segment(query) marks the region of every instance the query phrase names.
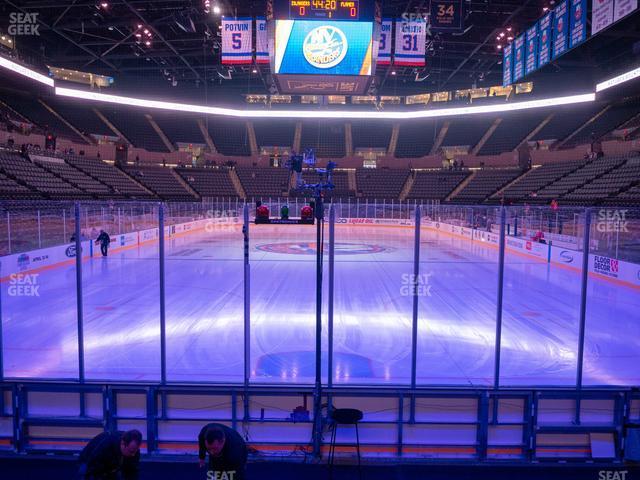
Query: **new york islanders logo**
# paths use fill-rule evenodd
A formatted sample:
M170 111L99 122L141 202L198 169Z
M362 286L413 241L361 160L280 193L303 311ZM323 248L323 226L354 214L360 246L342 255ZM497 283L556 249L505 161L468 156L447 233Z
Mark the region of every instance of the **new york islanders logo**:
M329 25L322 25L311 30L304 39L303 46L303 53L307 62L316 68L325 69L331 68L339 64L345 58L348 48L348 44L346 36L339 28Z

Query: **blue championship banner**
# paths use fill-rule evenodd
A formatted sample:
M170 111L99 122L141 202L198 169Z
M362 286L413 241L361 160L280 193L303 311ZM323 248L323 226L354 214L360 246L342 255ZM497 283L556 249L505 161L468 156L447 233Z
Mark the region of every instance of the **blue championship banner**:
M513 81L514 83L518 81L524 77L525 73L525 35L523 34L516 38L513 44L514 46L514 62Z
M226 18L222 19L222 64L251 64L253 55L252 52L252 27L253 19L249 17L241 18Z
M513 73L513 43L512 43L505 46L503 52L503 86L507 86L512 83Z
M276 20L274 74L339 75L372 75L373 22L353 22L306 20Z
M568 6L568 0L564 0L554 9L553 30L553 59L557 58L568 50L568 37L569 29Z
M386 18L381 21L380 36L378 46L377 63L381 65L388 65L391 63L392 41L392 26L393 22L392 19Z
M261 64L268 64L270 60L269 57L268 43L267 26L266 19L263 17L256 17L256 63Z
M535 71L538 67L537 61L538 57L538 25L537 23L530 28L526 30L526 61L525 70L527 75Z
M395 49L394 60L394 64L404 66L425 66L425 55L426 33L427 24L424 20L417 18L407 21L400 19L396 20Z
M573 48L585 41L587 37L587 0L571 0L571 12L570 35L569 47Z
M540 19L538 36L539 40L538 51L538 69L549 63L551 56L551 33L553 12L550 12Z

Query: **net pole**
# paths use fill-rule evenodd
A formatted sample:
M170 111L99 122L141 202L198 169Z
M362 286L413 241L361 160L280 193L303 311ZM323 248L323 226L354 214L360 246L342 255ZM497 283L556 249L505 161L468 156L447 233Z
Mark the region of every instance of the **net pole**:
M581 422L581 395L583 383L584 352L585 340L586 313L587 305L589 263L590 241L591 217L591 208L585 209L585 215L583 241L583 253L582 270L579 327L579 337L577 367L576 380L576 403L574 423L578 426Z
M494 366L494 391L497 395L500 385L500 372L501 350L502 324L504 275L506 234L505 228L506 220L506 209L503 205L500 210L500 227L499 250L498 281L496 308L496 324L495 343ZM498 402L496 397L493 403L493 411L492 422L497 424L498 416Z

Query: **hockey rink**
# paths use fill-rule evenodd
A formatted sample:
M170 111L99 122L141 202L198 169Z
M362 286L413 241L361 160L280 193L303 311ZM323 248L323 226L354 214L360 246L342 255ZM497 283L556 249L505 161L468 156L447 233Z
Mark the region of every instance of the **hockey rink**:
M409 288L413 271L413 228L337 225L336 233L333 376L333 383L406 384L411 378L412 301ZM179 382L242 382L244 349L243 296L243 237L239 226L223 226L211 232L201 232L166 240L166 290L167 380ZM422 385L493 385L498 281L498 253L496 248L422 228L416 380ZM315 318L315 226L250 226L251 303L250 358L251 381L269 383L312 383L314 378ZM156 381L160 378L160 328L158 243L112 252L108 259L94 258L83 262L83 293L85 368L87 380ZM506 252L500 382L504 386L573 385L576 380L581 274L536 260ZM74 265L45 270L37 276L38 296L11 296L7 282L2 284L2 312L5 377L78 378L76 275ZM585 385L632 385L640 383L640 296L637 290L602 280L589 278L584 369ZM326 382L328 259L325 255L323 344L325 353L323 365Z

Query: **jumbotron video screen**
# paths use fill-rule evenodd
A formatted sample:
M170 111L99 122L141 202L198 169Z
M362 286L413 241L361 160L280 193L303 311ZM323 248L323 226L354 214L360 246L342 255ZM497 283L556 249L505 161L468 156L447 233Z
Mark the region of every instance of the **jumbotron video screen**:
M280 93L301 94L361 94L366 92L375 69L374 54L378 39L379 24L375 19L375 1L303 0L277 0L274 4L274 14L269 26L273 44L272 68Z

